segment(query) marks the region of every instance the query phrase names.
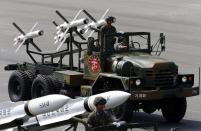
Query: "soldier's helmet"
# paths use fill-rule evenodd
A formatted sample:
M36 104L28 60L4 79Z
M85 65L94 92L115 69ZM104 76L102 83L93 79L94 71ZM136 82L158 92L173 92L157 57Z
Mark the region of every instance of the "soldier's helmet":
M115 23L116 19L116 18L112 16L108 16L106 19L106 22L110 22L109 21L113 23Z
M96 97L94 101L94 104L95 106L100 105L105 105L107 102L105 98L101 97Z

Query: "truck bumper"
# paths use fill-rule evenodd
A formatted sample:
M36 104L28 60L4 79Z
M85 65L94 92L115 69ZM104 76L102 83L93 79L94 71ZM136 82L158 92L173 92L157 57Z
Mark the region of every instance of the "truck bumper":
M189 97L199 95L200 91L200 87L193 87L189 88L178 88L166 90L152 90L136 91L132 91L131 94L130 100L138 100L136 101L143 100L158 100L166 98L179 97Z

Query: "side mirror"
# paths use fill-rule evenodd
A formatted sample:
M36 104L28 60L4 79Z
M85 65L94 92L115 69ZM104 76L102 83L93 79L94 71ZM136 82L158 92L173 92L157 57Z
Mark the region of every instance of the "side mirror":
M160 33L160 38L161 50L164 51L165 51L165 37L163 33Z

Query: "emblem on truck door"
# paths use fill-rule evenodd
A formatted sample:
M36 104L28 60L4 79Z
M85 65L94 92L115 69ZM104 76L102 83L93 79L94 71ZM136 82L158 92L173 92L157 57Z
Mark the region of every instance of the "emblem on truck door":
M97 55L93 55L89 57L88 62L88 68L91 73L99 73L100 71L100 60L98 56Z

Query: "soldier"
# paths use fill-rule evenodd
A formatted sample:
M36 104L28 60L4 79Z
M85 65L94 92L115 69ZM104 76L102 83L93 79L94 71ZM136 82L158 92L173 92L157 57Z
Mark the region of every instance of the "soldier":
M94 104L96 108L95 111L94 111L89 115L87 123L91 126L90 127L94 128L95 127L107 125L115 121L113 119L112 117L108 112L104 111L105 105L107 101L102 97L96 97L94 101Z
M115 122L115 121L112 116L109 112L104 111L105 105L107 103L106 99L105 99L102 97L96 97L94 101L94 104L96 108L95 111L92 112L89 116L87 122L91 128L95 128L96 127L108 125L111 124L109 125L114 125L116 127L122 126L120 125L125 123L123 122Z
M105 35L112 35L116 33L116 28L111 24L115 22L116 18L112 16L110 16L107 18L106 19L107 24L105 26L101 27L101 35L102 43L105 39L105 46L106 51L111 52L115 51L114 50L114 46L116 39L115 40L114 36L107 36L109 37L105 38Z
M121 42L117 45L115 50L127 50L128 43L126 39L127 38L121 37L119 37L119 39Z

